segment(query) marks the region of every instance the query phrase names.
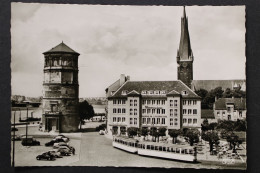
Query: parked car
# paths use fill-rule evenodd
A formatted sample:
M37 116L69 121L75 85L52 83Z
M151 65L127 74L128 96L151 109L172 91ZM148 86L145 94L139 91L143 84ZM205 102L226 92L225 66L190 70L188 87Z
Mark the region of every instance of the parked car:
M21 137L22 136L18 135L13 136L13 134L11 140L14 141L21 141Z
M63 142L58 142L60 143L55 143L53 144L53 148L59 148L61 146L69 146L67 143Z
M47 152L46 152L42 154L37 156L36 159L39 160L51 160L51 161L55 160L55 157Z
M49 153L47 154L54 156L56 158L62 158L60 151L59 153L58 150L51 150L47 152Z
M52 139L52 140L46 143L45 142L45 146L52 146L55 144L53 143L66 142L62 139Z
M24 146L35 146L40 145L40 142L36 140L31 136L27 136L27 139L25 135L24 137L23 135L21 144Z
M69 138L64 136L64 135L61 134L53 138L54 139L56 140L57 139L61 139L65 142L68 142L69 140Z
M104 135L105 133L105 131L104 130L100 130L99 133L100 135Z
M70 156L71 152L69 148L65 146L60 146L62 147L59 147L57 151L61 153L61 156Z

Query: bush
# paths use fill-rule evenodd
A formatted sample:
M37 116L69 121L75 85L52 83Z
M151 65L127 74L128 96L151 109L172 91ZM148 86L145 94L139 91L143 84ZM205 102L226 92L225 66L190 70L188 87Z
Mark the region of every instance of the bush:
M106 124L103 124L99 125L97 128L96 126L96 131L105 130L106 126Z

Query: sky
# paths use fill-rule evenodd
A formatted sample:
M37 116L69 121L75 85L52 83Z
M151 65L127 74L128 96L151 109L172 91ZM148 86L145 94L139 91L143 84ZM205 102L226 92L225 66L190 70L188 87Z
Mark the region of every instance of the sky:
M176 56L180 41L181 19L183 15L183 7L179 6L127 6L93 5L50 4L30 3L11 3L11 75L12 95L24 95L30 97L37 97L42 95L44 57L42 53L49 50L62 42L79 53L79 97L104 97L106 88L118 79L121 74L129 75L131 81L162 81L177 80L177 69ZM190 39L194 57L193 70L193 80L242 79L246 79L245 70L246 59L245 54L245 6L186 6L186 13L188 20Z

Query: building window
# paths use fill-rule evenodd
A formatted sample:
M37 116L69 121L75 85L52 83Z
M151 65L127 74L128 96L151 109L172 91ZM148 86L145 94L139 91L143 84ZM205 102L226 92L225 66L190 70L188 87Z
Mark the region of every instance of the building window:
M160 114L160 109L157 109L157 114Z
M173 116L173 109L170 109L170 116Z
M183 114L187 114L187 109L183 109Z
M197 124L197 119L193 119L193 124Z
M152 124L155 124L155 118L152 118Z
M146 100L143 100L142 103L144 106L146 104Z
M231 111L231 107L227 107L227 111L230 112Z
M218 116L220 116L220 112L218 110L217 115Z
M183 124L186 124L187 123L187 119L185 117L183 120Z
M187 95L187 91L183 90L185 91L182 91L182 95Z
M191 114L192 112L192 110L190 109L188 109L188 114Z
M118 113L121 113L121 109L118 109Z
M147 93L148 92L144 90L140 93L143 95L146 95Z
M150 95L154 94L154 92L155 91L151 90L149 92Z
M130 115L133 115L133 109L130 109Z
M116 122L116 117L113 117L113 122Z
M125 122L125 117L122 117L122 122Z
M161 91L161 95L163 95L167 93L165 92L167 91L163 90Z
M150 114L151 113L151 109L147 109L147 114Z
M137 122L137 118L134 118L134 123L136 126Z
M142 124L146 124L146 118L142 118Z
M134 109L134 115L137 115L137 109Z
M122 113L126 113L126 109L124 107L122 110Z
M192 123L192 119L188 119L188 124L191 124Z
M165 114L165 109L162 109L162 114Z
M222 114L225 115L225 111L223 111Z
M133 124L133 118L130 118L130 124Z
M147 118L147 124L150 124L150 118Z
M142 113L145 114L146 113L146 109L142 109Z
M122 100L122 104L125 105L126 104L126 100Z
M113 113L116 113L116 108L113 108Z
M179 125L178 124L178 119L176 118L175 117L174 122L175 126Z
M121 104L121 100L118 100L118 104Z
M155 100L152 100L152 105L156 104L155 103Z
M173 105L173 100L170 100L170 107L174 106Z
M178 110L176 109L174 109L174 115L177 116L178 112Z
M228 115L228 120L231 120L231 115Z
M118 117L118 118L117 122L121 122L121 117Z
M170 126L173 126L173 119L171 117L170 122Z
M134 100L134 106L137 106L137 100Z
M133 106L133 100L130 100L130 106Z
M160 105L160 100L157 100L157 105Z
M239 111L239 117L242 117L242 111Z
M162 124L165 124L165 118L162 118Z
M149 99L148 101L147 99L147 103L149 106L151 101Z
M152 114L155 114L155 110L157 109L152 109Z
M193 105L196 105L197 103L197 101L195 100L193 100Z
M160 124L160 118L157 118L157 124Z
M193 114L196 115L197 113L197 109L193 109Z
M174 100L174 105L176 108L178 101L177 100Z
M189 100L188 101L188 105L191 105L191 102L193 101Z
M113 101L114 106L117 102L117 100L113 100Z
M127 95L127 90L123 90L121 94L122 95Z
M183 100L183 105L186 105L187 104L186 100Z
M165 105L165 100L162 100L162 105Z

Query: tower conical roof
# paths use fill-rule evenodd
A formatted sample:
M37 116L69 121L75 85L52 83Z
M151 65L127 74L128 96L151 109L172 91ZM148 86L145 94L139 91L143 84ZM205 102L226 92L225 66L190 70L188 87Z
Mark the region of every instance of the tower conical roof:
M188 26L188 20L186 16L185 6L184 5L183 16L181 19L181 35L179 48L178 53L180 60L193 60L191 59L192 55L192 51L190 41Z
M53 48L48 51L44 52L43 54L58 53L67 53L78 54L78 55L80 54L69 47L64 43L63 42L61 43L60 44Z

